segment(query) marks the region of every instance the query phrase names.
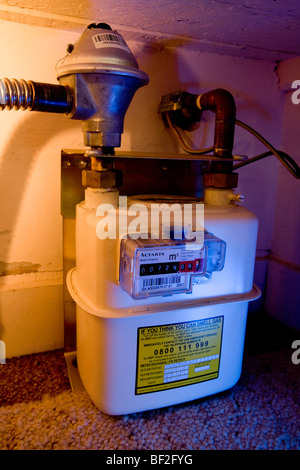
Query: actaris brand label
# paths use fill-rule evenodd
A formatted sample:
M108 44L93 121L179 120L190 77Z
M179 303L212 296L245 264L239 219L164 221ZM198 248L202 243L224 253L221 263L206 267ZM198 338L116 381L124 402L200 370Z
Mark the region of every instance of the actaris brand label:
M144 258L155 257L157 258L161 256L164 256L164 253L162 252L140 252L140 255L142 259Z

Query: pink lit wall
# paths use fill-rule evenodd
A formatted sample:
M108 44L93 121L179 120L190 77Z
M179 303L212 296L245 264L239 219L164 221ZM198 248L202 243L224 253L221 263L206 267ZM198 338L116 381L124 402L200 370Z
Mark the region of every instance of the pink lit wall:
M272 234L272 251L269 262L268 270L265 308L276 318L291 327L300 330L300 236L300 186L299 181L291 177L284 167L280 166L277 176L277 186L275 198L275 213ZM282 135L281 146L300 166L300 137L299 133L300 107L300 91L292 87L293 82L300 79L300 57L284 61L280 63L277 71L280 89L284 95L284 106L282 114Z

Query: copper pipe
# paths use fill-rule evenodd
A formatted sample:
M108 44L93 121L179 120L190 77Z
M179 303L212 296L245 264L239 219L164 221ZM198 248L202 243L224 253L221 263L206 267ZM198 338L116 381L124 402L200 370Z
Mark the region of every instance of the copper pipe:
M214 154L223 157L231 157L232 153L234 137L235 120L236 108L234 99L230 92L224 89L216 89L200 95L197 99L197 107L203 110L210 110L214 111L216 115L215 124L214 149Z

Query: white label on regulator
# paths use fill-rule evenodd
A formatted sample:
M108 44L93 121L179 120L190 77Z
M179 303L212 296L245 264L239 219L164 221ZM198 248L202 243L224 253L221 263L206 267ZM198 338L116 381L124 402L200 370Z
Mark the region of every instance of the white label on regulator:
M130 52L129 48L128 47L122 37L112 32L109 32L105 33L100 33L93 36L92 37L94 44L95 48L100 49L98 48L109 47L114 47L122 49Z

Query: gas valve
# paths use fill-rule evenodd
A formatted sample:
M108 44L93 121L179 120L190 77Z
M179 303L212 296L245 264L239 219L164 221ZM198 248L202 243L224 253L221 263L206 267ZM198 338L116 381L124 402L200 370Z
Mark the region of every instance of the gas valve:
M75 44L67 46L67 55L57 63L56 69L59 85L4 78L0 82L0 110L9 109L17 109L58 113L64 113L69 119L83 120L84 145L103 148L105 153L113 154L113 149L120 146L125 114L132 99L137 89L149 82L148 75L139 69L137 62L123 38L117 31L112 31L110 26L104 23L94 23L89 25Z
M148 76L138 68L138 64L123 38L117 31L112 31L109 25L102 23L89 25L75 45L71 48L71 52L56 65L57 76L60 84L73 91L73 106L67 117L83 120L84 146L113 148L121 146L121 135L123 131L123 124L126 111L137 89L148 83Z

